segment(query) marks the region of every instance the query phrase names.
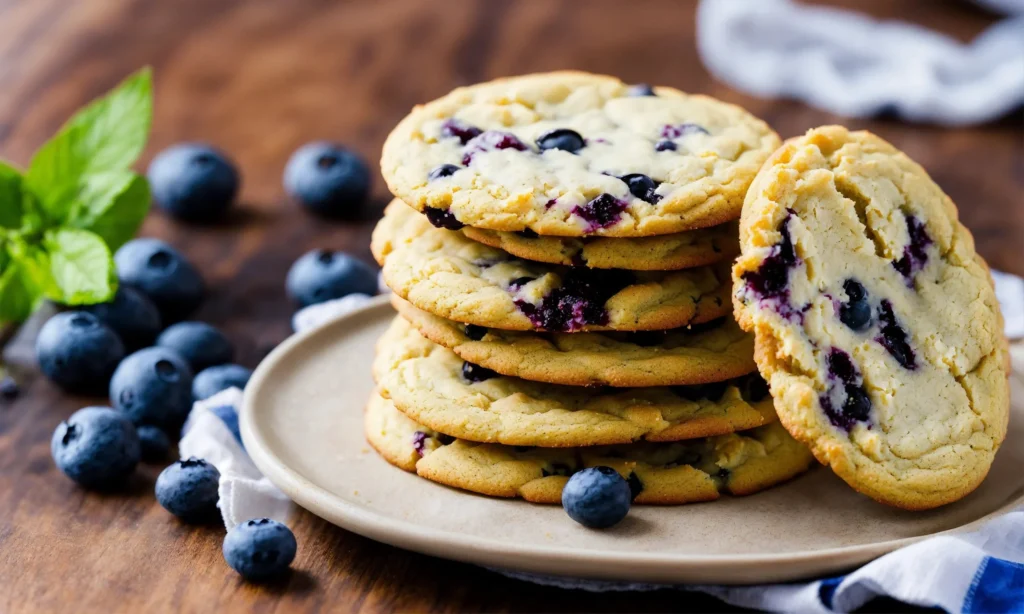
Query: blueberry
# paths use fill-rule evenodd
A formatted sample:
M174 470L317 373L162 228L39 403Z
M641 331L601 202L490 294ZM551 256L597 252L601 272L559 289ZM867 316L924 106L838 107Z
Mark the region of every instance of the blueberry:
M244 389L252 374L252 370L236 364L224 364L210 367L200 372L195 376L192 387L192 392L194 400L202 400L208 398L221 391L233 387Z
M110 302L83 307L83 310L91 313L117 333L128 351L132 351L151 345L162 329L162 325L159 311L150 299L136 289L126 285L121 285Z
M909 370L916 370L916 354L910 346L908 333L897 320L891 304L887 299L880 302L878 317L881 328L880 334L877 340L900 365Z
M294 559L297 548L297 543L291 529L279 522L265 518L249 520L234 527L227 534L223 543L223 554L227 564L245 579L251 581L262 581L279 575L287 570Z
M123 483L134 470L140 458L140 442L134 426L121 413L105 407L86 407L76 412L58 426L51 439L51 454L57 466L64 474L83 487L98 489L113 487Z
M225 335L218 329L207 323L195 321L185 321L170 326L157 338L156 345L174 351L187 361L193 373L197 373L209 367L230 362L234 356L234 348Z
M16 399L20 393L20 388L15 380L9 376L2 376L0 379L0 399L8 401Z
M631 506L632 494L629 484L613 468L601 466L583 469L570 477L562 492L562 506L571 518L586 527L599 529L611 527L625 518Z
M455 174L461 167L451 164L443 164L436 167L428 172L428 180L432 181L451 176Z
M172 432L182 425L191 407L192 401L192 372L185 360L175 352L163 347L150 347L131 354L120 363L110 381L109 394L114 407L125 412L136 425L150 424Z
M136 428L138 438L141 446L141 459L146 462L154 463L159 462L164 462L169 454L171 442L166 433L161 429L157 427L149 425L143 425Z
M454 118L450 118L443 123L441 129L441 136L445 138L457 138L463 146L469 141L482 133L481 129Z
M651 85L644 83L638 83L640 84L635 84L628 87L626 93L630 97L643 97L656 96L656 93Z
M870 325L872 317L872 310L867 298L868 294L864 286L855 280L849 279L844 282L843 288L849 300L840 306L840 320L847 326L855 331L863 331Z
M833 346L829 351L826 360L830 379L828 391L819 397L820 404L832 424L837 427L848 431L857 422L869 422L872 403L864 386L861 374L849 354Z
M705 128L699 125L691 123L685 123L676 125L664 125L661 132L661 138L670 139L678 138L692 134L710 134Z
M663 139L656 142L655 146L655 150L660 152L663 151L676 151L678 147L675 142L667 139Z
M582 136L575 131L568 129L556 129L545 133L536 140L537 147L542 151L553 149L558 149L571 153L575 153L585 146L585 142Z
M198 222L209 221L220 217L229 209L235 198L239 185L239 173L231 161L220 151L208 145L197 143L185 143L172 146L156 155L149 167L147 174L154 200L171 215L182 220Z
M365 161L357 154L337 144L326 142L313 142L300 147L288 161L284 175L284 186L288 194L311 211L324 216L336 218L347 218L358 217L367 199L371 182L369 169Z
M179 252L165 242L150 237L130 241L117 250L114 259L120 281L139 290L155 304L165 325L181 320L194 311L202 301L204 293L203 280L197 271Z
M430 223L435 227L451 230L458 230L465 227L450 210L430 207L426 207L424 211L425 215Z
M590 231L614 225L621 219L621 215L628 205L626 201L620 200L609 194L603 193L584 205L577 205L572 209L572 213L590 223Z
M510 149L521 151L526 151L530 148L512 133L499 131L488 130L471 139L466 145L461 163L467 167L471 162L474 156L479 153L499 150Z
M906 216L905 219L910 243L904 248L904 253L900 259L892 262L893 267L903 276L908 287L913 287L913 276L926 265L928 258L927 249L933 242L922 222L914 216Z
M155 486L156 497L161 506L174 515L184 521L197 523L213 520L217 516L218 490L220 473L213 465L201 459L191 457L176 462L165 468L158 476Z
M467 361L463 363L462 370L462 375L464 379L471 383L477 383L498 376L495 371L480 366Z
M605 325L609 319L605 304L609 299L634 281L632 274L622 270L599 270L573 266L563 277L561 285L550 292L537 304L518 299L513 300L519 309L536 327L551 331L575 331L587 325ZM516 283L528 277L511 282Z
M286 280L286 289L289 297L303 307L355 293L373 295L377 293L378 284L376 271L368 265L345 253L320 250L312 250L296 260L288 272Z
M57 314L48 320L39 332L36 342L36 352L40 367L44 374L63 389L72 393L95 394L102 393L119 363L125 354L124 346L118 335L91 313L80 311L72 311Z
M656 193L655 191L659 184L647 175L639 174L629 174L621 177L621 180L626 183L631 193L636 197L649 203L654 204L661 200L661 196Z
M794 267L799 261L789 231L789 223L793 213L789 213L777 230L781 233L781 241L774 246L769 254L762 262L758 270L744 273L742 278L746 283L747 287L762 299L781 299L788 298L788 281L790 269Z

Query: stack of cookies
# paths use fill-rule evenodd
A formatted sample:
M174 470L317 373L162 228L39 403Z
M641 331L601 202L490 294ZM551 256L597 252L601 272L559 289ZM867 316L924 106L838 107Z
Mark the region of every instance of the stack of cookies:
M457 90L415 110L394 129L383 149L382 171L395 197L375 230L372 247L400 314L379 343L373 370L378 388L366 411L366 436L375 449L391 463L433 481L483 494L556 504L569 475L587 466L612 466L628 480L637 503L684 503L758 491L804 472L813 460L810 452L780 425L769 392L754 363L754 338L732 319L731 262L740 252L737 221L749 184L781 140L767 125L736 106L666 88L631 86L613 78L572 71L501 80Z

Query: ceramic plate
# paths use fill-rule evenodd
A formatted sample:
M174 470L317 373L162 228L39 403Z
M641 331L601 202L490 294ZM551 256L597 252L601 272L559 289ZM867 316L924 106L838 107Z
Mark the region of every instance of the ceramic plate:
M714 502L671 507L634 506L627 519L611 530L591 531L569 520L560 507L484 497L438 485L388 465L364 442L362 412L373 385L370 368L375 342L395 314L384 296L366 307L318 329L290 338L263 361L247 387L240 428L247 449L262 472L301 506L335 524L378 541L440 557L536 573L617 580L683 583L755 583L790 580L841 571L937 532L965 529L1024 502L1024 446L1014 444L1024 441L1024 377L1011 377L1015 404L1008 437L985 483L964 500L929 512L905 512L883 506L853 491L822 466L784 485L745 498L724 497Z

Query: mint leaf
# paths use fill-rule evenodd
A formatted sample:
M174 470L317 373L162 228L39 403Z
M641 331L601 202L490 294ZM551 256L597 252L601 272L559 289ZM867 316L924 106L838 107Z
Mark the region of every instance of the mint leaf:
M23 210L22 201L23 197L21 172L0 160L0 226L12 229L18 229L21 225Z
M53 221L62 223L70 208L57 206L61 201L50 196L64 193L80 184L84 175L95 173L126 170L135 162L145 146L152 118L152 82L150 68L144 68L127 79L111 92L95 101L74 115L51 140L44 144L33 158L25 177L27 187L39 197Z
M59 290L59 296L52 298L66 305L91 304L110 300L117 286L115 268L111 253L101 237L89 231L70 228L47 231L42 243L49 256L51 275L56 286Z
M112 252L132 238L148 212L150 201L149 185L145 178L130 171L115 171L88 176L70 205L65 226L91 231L102 238Z
M7 260L6 267L0 275L0 321L20 322L25 320L46 296L54 296L58 290L50 277L48 256L40 248L30 246L19 240L14 240L8 243L6 253Z

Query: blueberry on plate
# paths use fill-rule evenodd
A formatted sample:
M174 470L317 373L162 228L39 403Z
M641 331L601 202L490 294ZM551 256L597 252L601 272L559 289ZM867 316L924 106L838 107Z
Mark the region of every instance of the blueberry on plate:
M370 171L364 160L357 154L335 143L319 141L307 144L295 151L287 163L284 175L284 187L290 196L311 211L324 216L338 218L356 218L362 210L370 189Z
M175 352L163 347L150 347L131 354L120 363L110 381L109 394L114 408L124 411L136 425L149 424L173 432L182 425L191 407L192 401L191 389L193 378L192 372L185 360Z
M372 267L345 253L320 250L312 250L296 260L288 272L286 280L286 289L289 297L303 307L355 293L370 295L376 294L378 288L377 273Z
M143 425L136 428L141 448L141 459L146 462L153 463L165 461L169 453L171 443L169 438L163 430L157 427L150 425Z
M131 286L121 285L110 302L87 306L81 308L94 315L103 323L115 331L125 345L127 351L132 351L151 345L161 330L162 325L158 308L143 294Z
M234 355L234 348L225 335L217 328L207 323L196 321L185 321L173 325L164 330L157 339L156 345L176 352L188 362L193 372L197 373L209 367L230 362Z
M631 490L626 480L614 469L604 466L585 468L572 475L564 487L562 495L562 505L569 516L578 523L590 528L608 528L620 522L627 514L631 506L632 496Z
M218 489L220 474L216 467L202 459L191 457L176 462L165 468L158 476L155 486L156 497L161 506L184 522L197 523L211 521L217 517Z
M223 390L234 387L244 390L245 386L252 375L252 370L237 364L225 364L210 367L198 373L193 380L192 393L194 400L202 400L210 397Z
M18 397L20 393L20 388L16 381L11 376L0 376L0 400L12 401Z
M48 320L41 329L36 340L36 351L40 368L45 375L63 389L71 393L94 394L102 393L126 351L122 341L112 329L105 325L93 314L81 311L72 311L57 314Z
M288 569L296 554L297 542L291 530L280 522L266 518L249 520L237 525L228 532L224 540L222 549L224 557L229 566L248 581L261 581L280 575Z
M154 199L160 207L178 219L195 222L205 222L219 218L228 210L234 201L239 187L239 172L224 153L208 145L199 143L184 143L172 146L156 155L148 168L147 175Z
M151 238L142 238L130 241L117 250L114 258L119 280L139 290L153 302L159 311L164 325L182 320L194 311L202 301L204 293L203 280L195 268L176 250L165 242Z
M68 477L85 488L100 489L114 487L123 483L134 470L140 459L140 442L134 426L123 414L107 407L87 407L77 411L57 427L51 439L51 454L58 468Z

